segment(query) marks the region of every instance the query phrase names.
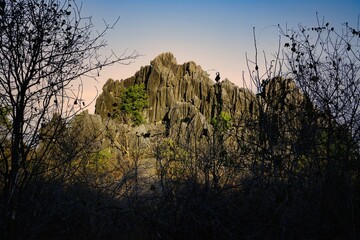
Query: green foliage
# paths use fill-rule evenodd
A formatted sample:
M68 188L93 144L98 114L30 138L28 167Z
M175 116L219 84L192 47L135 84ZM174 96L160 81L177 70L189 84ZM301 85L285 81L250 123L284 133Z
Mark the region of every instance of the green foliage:
M110 161L112 157L112 155L109 149L104 149L92 154L92 155L89 162L87 167L90 168L87 170L96 170L100 171L100 173L106 172L110 167Z
M223 131L230 129L231 125L231 122L232 118L230 114L226 112L221 112L220 115L217 116L211 119L211 123L214 127L216 130Z
M100 165L107 163L105 162L109 160L109 158L110 160L112 155L108 149L103 149L105 150L102 150L98 152L94 153L93 158L94 162L95 160L97 164L102 164Z
M130 87L125 90L122 94L120 98L120 103L119 105L120 111L126 115L126 118L129 118L135 126L142 124L144 120L142 112L147 106L148 108L148 97L144 84L139 84Z
M163 180L167 179L168 180L172 179L173 180L177 180L179 181L184 180L189 172L188 170L189 166L189 156L187 151L179 146L176 142L171 139L165 139L155 147L155 156L157 160L157 173L161 178Z

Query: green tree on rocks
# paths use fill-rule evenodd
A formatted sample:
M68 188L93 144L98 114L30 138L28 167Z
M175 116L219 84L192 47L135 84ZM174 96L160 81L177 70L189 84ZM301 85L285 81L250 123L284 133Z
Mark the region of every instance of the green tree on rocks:
M137 84L126 89L122 94L120 98L120 102L119 106L120 110L124 115L126 122L130 120L133 124L133 125L137 126L143 123L144 122L144 118L142 112L147 106L148 108L148 97L144 84Z

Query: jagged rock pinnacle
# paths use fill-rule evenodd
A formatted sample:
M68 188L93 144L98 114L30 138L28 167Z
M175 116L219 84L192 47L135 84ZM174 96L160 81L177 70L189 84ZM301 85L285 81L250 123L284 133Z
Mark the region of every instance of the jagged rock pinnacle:
M199 66L195 62L191 61L179 65L172 53L168 52L159 55L151 61L149 66L144 66L133 76L121 81L108 80L104 86L103 91L96 101L95 113L100 115L104 118L108 112L112 110L113 104L119 101L121 89L137 84L144 83L149 97L149 107L144 113L148 124L160 124L167 120L172 124L183 122L185 118L190 121L194 120L193 124L195 129L202 130L209 120L215 116L219 110L217 106L222 102L223 109L221 110L234 114L240 114L243 110L248 108L251 100L254 96L250 91L244 89L240 89L229 81L225 81L220 87L216 87L213 80L210 79L208 73ZM221 99L218 98L221 94Z

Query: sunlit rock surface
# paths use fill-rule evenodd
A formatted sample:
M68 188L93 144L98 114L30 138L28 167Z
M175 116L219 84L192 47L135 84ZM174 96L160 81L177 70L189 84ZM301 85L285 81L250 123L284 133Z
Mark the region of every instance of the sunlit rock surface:
M209 78L209 74L193 61L186 62L180 65L172 53L162 53L149 63L150 65L142 67L135 75L124 80L115 80L110 79L103 87L103 91L96 101L95 114L99 114L104 120L114 111L114 107L120 100L119 98L123 89L132 85L144 83L149 97L149 106L144 112L147 124L163 124L171 128L175 126L192 133L201 134L204 129L209 129L209 120L218 114L219 111L225 111L233 115L239 115L248 112L251 101L254 99L254 94L247 90L239 88L228 80L217 83Z

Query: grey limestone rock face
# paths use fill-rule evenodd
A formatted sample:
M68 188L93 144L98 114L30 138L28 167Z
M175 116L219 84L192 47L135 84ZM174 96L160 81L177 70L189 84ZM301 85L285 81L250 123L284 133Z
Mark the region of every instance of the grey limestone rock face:
M132 76L124 80L115 80L109 79L103 87L103 91L96 100L95 114L83 113L77 117L85 134L91 134L96 136L96 148L101 149L108 149L114 160L114 166L133 167L134 159L140 160L136 163L141 167L141 176L151 181L156 172L157 161L154 152L154 147L167 139L174 140L180 145L189 146L196 146L205 153L218 141L223 141L230 151L235 152L239 149L239 139L250 139L252 129L263 128L270 131L274 130L275 122L279 125L277 132L283 131L285 136L291 140L293 136L286 136L287 129L284 123L290 123L291 127L300 125L297 109L303 109L304 97L296 87L294 82L290 79L276 78L264 82L261 92L256 95L249 90L238 87L227 79L217 83L209 77L208 73L195 63L191 61L179 65L172 53L163 53L150 62L150 65L142 67ZM125 122L121 117L114 114L114 109L119 108L121 93L127 88L137 84L144 84L148 97L148 107L143 112L145 123L135 127ZM220 137L216 141L216 133L212 119L219 116L222 111L231 116L233 127L241 131L239 138L229 134L225 139ZM282 147L274 142L274 149ZM244 124L246 120L250 120L248 125Z
M256 97L249 91L236 86L228 80L218 83L209 78L209 74L193 61L190 61L182 64L178 64L173 54L168 52L161 54L151 61L150 65L142 67L135 74L135 75L124 80L115 80L109 79L103 87L103 91L96 101L95 113L100 115L104 120L113 110L113 106L119 103L122 90L135 84L144 84L149 98L149 107L143 111L147 124L167 124L171 126L178 124L187 125L185 129L200 134L203 128L208 128L208 121L221 111L225 111L233 115L237 115L241 114L248 109L250 102Z

